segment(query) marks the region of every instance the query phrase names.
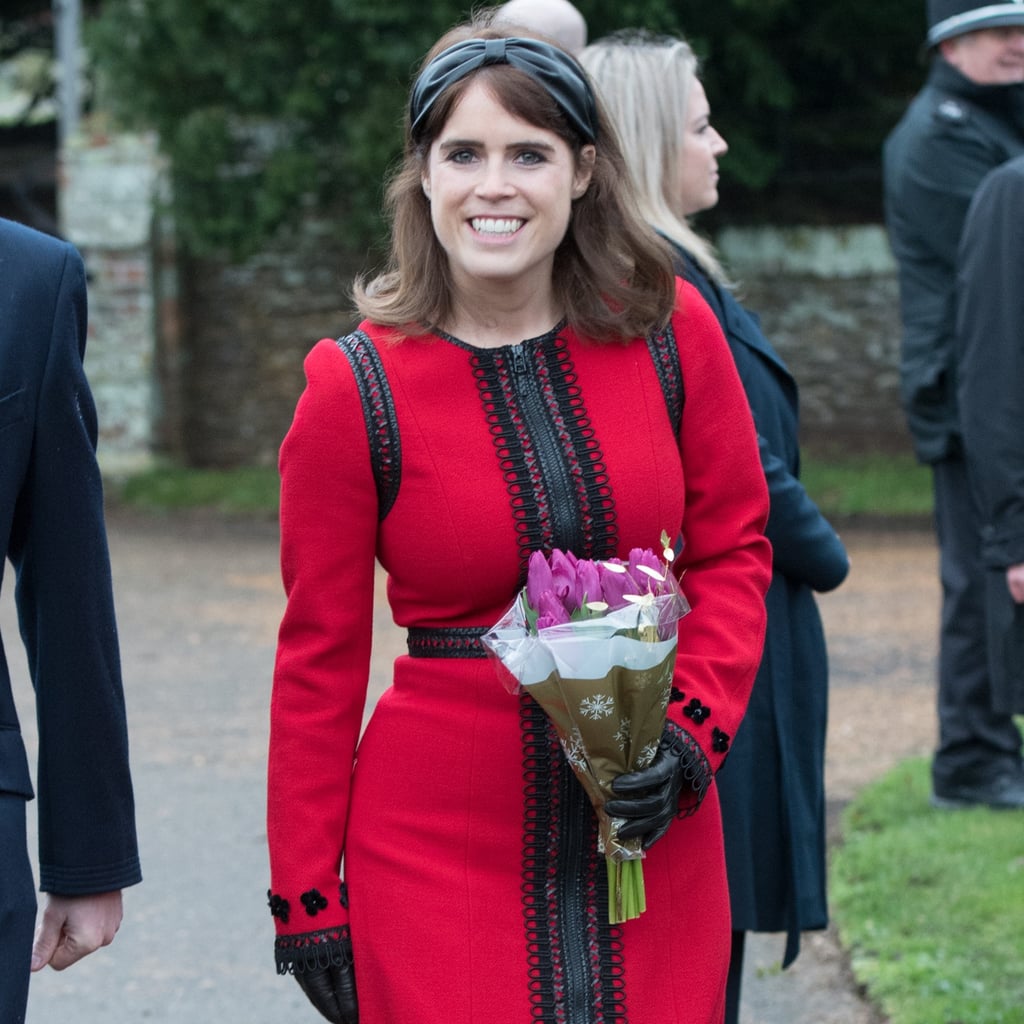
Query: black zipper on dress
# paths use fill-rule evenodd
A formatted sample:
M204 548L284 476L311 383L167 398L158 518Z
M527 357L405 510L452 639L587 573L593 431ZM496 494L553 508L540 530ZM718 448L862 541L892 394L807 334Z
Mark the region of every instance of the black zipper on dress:
M536 448L539 468L543 476L552 525L552 546L582 554L581 547L583 540L580 527L581 516L572 479L561 443L555 435L552 417L542 394L540 383L534 373L523 344L511 348L510 359L514 391L519 402L525 431Z
M562 780L567 811L559 854L560 862L558 873L561 883L558 917L563 957L566 1020L575 1024L590 1024L593 1020L594 981L592 976L587 935L588 902L584 893L587 854L587 841L591 834L589 802L569 767L565 765L562 770Z

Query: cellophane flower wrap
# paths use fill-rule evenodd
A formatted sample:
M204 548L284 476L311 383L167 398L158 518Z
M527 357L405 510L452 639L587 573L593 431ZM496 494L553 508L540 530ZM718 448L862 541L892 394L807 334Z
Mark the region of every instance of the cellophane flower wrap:
M633 549L627 559L585 560L556 549L548 556L536 551L529 560L527 583L503 618L483 638L484 645L506 670L501 675L512 693L526 692L542 707L554 725L568 761L590 799L598 818L600 848L608 865L610 923L615 924L638 916L645 908L641 839L618 839L622 819L611 818L604 810L605 802L613 797L611 783L618 775L646 768L654 759L664 728L677 651L677 623L690 609L670 568L673 553L663 538L663 558L648 549Z

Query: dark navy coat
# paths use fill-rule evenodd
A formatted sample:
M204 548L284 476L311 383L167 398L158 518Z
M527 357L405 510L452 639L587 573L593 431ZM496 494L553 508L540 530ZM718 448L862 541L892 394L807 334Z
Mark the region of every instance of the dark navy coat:
M800 931L827 925L824 772L828 672L825 639L814 593L832 590L846 578L849 564L844 545L799 482L798 395L794 378L761 331L756 319L729 292L711 280L688 254L678 251L677 269L698 288L718 317L731 349L753 413L770 499L770 510L766 533L773 547L773 579L766 597L767 629L762 660L745 717L717 779L721 800L734 931L788 932L785 966L797 956Z
M86 337L86 292L82 260L70 245L11 222L0 220L0 542L14 569L19 622L35 692L39 734L38 795L40 883L42 890L68 896L119 890L140 880L126 725L100 477L95 456L98 423L82 363ZM32 788L6 661L0 650L0 794L32 798ZM1 851L25 846L25 837L2 836Z

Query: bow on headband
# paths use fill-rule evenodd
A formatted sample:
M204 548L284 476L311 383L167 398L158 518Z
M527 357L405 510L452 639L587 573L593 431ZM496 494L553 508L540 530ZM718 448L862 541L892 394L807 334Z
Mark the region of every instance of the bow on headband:
M539 82L554 100L574 129L588 142L595 142L597 135L597 115L593 92L581 68L568 54L540 40L512 37L492 39L473 38L455 44L443 51L427 65L416 80L410 99L410 117L411 135L415 140L433 104L449 87L480 67L496 64L507 64L525 72Z

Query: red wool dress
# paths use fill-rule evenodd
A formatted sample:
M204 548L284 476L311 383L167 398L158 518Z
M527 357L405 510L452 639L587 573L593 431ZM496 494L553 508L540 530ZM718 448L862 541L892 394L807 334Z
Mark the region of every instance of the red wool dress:
M680 285L679 310L662 336L629 344L590 344L565 327L510 348L482 349L439 335L396 339L366 323L346 339L320 341L306 360L307 386L282 449L282 567L287 596L274 679L269 772L270 905L276 921L279 971L319 961L351 936L362 1024L715 1024L722 1016L731 924L718 802L713 780L743 713L761 652L771 551L762 533L768 502L751 417L728 349L710 312L690 286ZM631 547L658 547L662 530L686 542L677 564L692 611L680 622L678 663L669 717L694 781L676 820L644 861L648 911L619 927L607 925L607 884L592 811L539 707L506 691L478 639L505 612L523 582L530 551L558 547L585 557L626 556ZM388 573L388 596L396 623L410 630L410 642L360 741L369 666L375 557Z

